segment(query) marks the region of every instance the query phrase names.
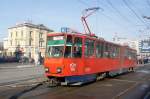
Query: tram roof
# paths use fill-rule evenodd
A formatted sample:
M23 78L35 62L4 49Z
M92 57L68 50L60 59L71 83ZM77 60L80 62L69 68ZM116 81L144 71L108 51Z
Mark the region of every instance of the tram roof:
M135 50L136 52L136 50L129 47L129 46L117 44L109 41L104 40L104 38L96 36L95 35L91 36L87 34L79 33L72 33L58 32L52 32L47 35L48 36L55 36L68 35L72 35L81 36L82 38L82 36L93 39L98 40L105 42L107 42L109 44L121 47L122 46L123 46L131 50Z
M58 32L52 32L47 35L48 36L53 36L66 35L72 35L81 36L82 37L83 36L89 38L91 38L100 40L105 41L104 38L96 36L95 35L91 36L87 34L79 33L72 33Z

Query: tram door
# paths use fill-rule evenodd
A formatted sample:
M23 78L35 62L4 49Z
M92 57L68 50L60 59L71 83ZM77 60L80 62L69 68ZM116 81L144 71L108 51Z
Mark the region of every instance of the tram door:
M71 56L73 56L73 60L76 65L77 71L79 73L83 72L82 71L83 64L82 55L82 46L83 42L82 44L83 40L81 37L74 37L73 50L72 51L73 55Z
M65 50L65 54L64 55L68 62L67 63L71 71L71 73L75 75L76 74L80 72L82 71L79 71L83 69L79 69L82 67L83 63L81 59L82 57L82 39L83 38L70 35L67 35L67 40Z
M120 58L120 73L124 72L123 71L123 68L125 60L125 47L123 46L121 47L120 48L120 56L119 54Z
M93 69L95 62L95 56L96 58L95 54L95 50L94 52L95 46L94 47L95 41L91 39L86 38L85 40L84 47L84 57L85 61L84 72L87 73L94 71L93 70Z

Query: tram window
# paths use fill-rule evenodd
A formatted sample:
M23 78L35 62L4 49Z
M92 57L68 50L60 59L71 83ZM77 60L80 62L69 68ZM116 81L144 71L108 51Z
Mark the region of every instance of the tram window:
M85 55L86 56L93 56L94 54L94 40L92 40L86 39L85 42L85 53L84 51Z
M136 57L136 52L133 52L133 58L136 59L137 55Z
M114 51L114 47L111 45L109 48L109 58L113 58Z
M69 46L66 46L65 51L64 57L71 57L71 48L73 47Z
M96 57L99 57L97 58L102 57L103 57L103 47L102 43L97 43L96 46Z
M113 45L109 45L108 56L110 58L114 58L115 54L114 50L114 46Z
M132 54L130 50L128 49L126 49L125 52L125 57L129 59L133 58L132 57L132 55L130 54Z
M131 51L131 55L130 53L132 59L136 59L136 53L137 52Z
M116 55L115 53L116 57L119 57L120 49L119 47L116 47L115 51Z
M114 46L112 50L112 58L117 58L119 54L119 48L115 46Z
M75 37L74 41L74 45L73 56L76 57L82 57L82 38L76 37Z
M111 47L107 44L105 44L104 49L104 57L110 57L109 47Z
M71 35L67 35L67 44L72 44L72 36Z
M47 57L63 57L63 48L65 47L61 46L48 46L46 54Z
M128 53L129 53L127 49L125 49L125 58L128 58L129 57Z
M65 50L64 57L69 57L67 58L72 57L72 35L67 35L66 45Z

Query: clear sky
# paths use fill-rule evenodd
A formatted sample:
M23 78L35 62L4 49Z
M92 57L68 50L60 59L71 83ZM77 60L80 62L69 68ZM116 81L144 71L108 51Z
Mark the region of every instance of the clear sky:
M0 0L0 38L2 41L2 38L7 37L8 33L7 28L8 28L15 25L16 23L20 23L28 20L32 20L33 23L38 24L43 24L52 29L59 32L61 27L70 27L78 31L83 32L83 27L80 20L82 12L85 8L98 6L102 8L102 10L100 10L96 13L95 13L91 16L87 20L90 25L91 30L97 35L102 37L108 40L112 40L113 37L116 32L120 37L129 38L138 38L139 36L140 35L145 34L149 32L150 20L144 19L142 17L143 15L150 16L150 0Z

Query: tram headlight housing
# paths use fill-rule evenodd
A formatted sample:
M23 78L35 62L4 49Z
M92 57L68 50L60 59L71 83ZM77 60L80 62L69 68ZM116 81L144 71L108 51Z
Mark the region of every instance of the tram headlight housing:
M57 69L57 73L61 73L62 72L62 68L58 67Z
M46 67L45 70L45 72L49 72L49 68Z

